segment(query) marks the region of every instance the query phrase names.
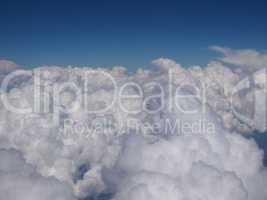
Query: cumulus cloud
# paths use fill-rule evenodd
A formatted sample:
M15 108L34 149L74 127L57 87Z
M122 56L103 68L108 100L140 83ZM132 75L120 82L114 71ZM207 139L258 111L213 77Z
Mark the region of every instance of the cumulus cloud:
M0 150L0 160L1 158L0 167L0 198L8 200L34 200L38 199L43 200L49 200L53 199L58 200L75 200L76 198L72 194L71 189L68 185L61 182L54 178L46 178L42 176L35 171L34 167L26 163L21 154L14 150Z
M219 171L199 163L194 165L191 172L190 177L186 177L184 181L180 181L179 179L175 179L170 176L165 175L160 173L142 172L125 180L125 183L123 183L120 191L115 198L117 200L125 200L123 199L137 200L135 199L145 200L149 198L157 200L164 199L174 200L181 199L189 199L187 200L202 199L210 200L219 199L217 200L231 199L242 200L247 199L247 194L241 182L234 174L230 173L225 173L221 174Z
M0 60L0 71L1 73L5 73L18 69L19 67L17 64L12 61L6 60Z
M255 61L255 65L247 62L247 66L257 66L258 71L244 71L242 65L238 64L241 71L227 67L227 63L234 64L238 53L233 50L213 47L232 59L230 63L225 61L213 61L204 67L196 66L184 69L174 60L163 58L151 61L158 68L149 70L140 69L135 73L129 75L124 67L116 67L109 69L42 67L32 70L19 71L18 81L12 80L6 90L1 89L0 118L0 197L10 199L85 199L92 198L121 200L128 199L133 200L142 199L217 200L231 199L236 200L265 200L267 196L265 189L267 182L267 173L263 163L263 153L254 141L246 138L243 134L255 131L265 132L266 128L266 83L266 72L264 66ZM262 59L260 52L258 58Z
M262 68L267 67L267 53L261 52L251 49L242 49L236 50L224 47L218 46L211 46L210 49L223 54L224 57L220 58L220 60L226 63L235 65L250 71L253 71Z
M3 78L4 79L7 74L15 70L21 69L20 68L20 66L15 63L15 62L7 60L1 60L0 58L0 81L1 83Z
M166 71L170 69L181 70L182 70L182 66L174 61L174 60L167 58L160 58L153 60L152 63L153 64L159 67L160 70Z

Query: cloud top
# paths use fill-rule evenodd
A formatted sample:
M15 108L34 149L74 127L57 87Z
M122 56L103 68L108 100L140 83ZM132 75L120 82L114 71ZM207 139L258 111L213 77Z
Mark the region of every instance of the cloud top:
M240 67L245 68L250 71L253 71L267 66L267 53L259 52L255 50L251 49L242 49L236 50L224 47L218 46L211 46L210 49L219 53L223 54L223 57L218 59L225 63L235 65Z
M235 50L219 47L211 47L225 56L219 61L212 61L207 66L183 68L176 61L166 58L160 58L151 62L159 68L148 70L140 69L132 75L123 67L108 69L45 67L29 70L14 71L10 74L19 76L17 81L12 79L6 90L1 89L0 116L0 199L4 198L8 200L35 199L46 200L51 199L62 200L87 199L94 198L98 199L129 200L163 199L170 200L223 200L227 199L238 200L266 200L267 171L263 164L263 153L254 141L243 136L254 131L266 132L266 72L264 63L265 55L253 50ZM13 62L2 62L2 66L12 69L17 69ZM237 70L227 66L228 63L237 65Z

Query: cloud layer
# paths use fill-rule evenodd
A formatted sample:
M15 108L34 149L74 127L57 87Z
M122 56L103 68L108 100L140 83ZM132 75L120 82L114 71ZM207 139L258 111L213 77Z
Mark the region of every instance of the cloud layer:
M238 200L265 200L267 196L265 188L267 184L267 172L263 164L263 153L254 141L242 136L255 131L266 132L266 65L265 67L266 55L253 50L235 50L215 46L211 48L222 53L225 56L218 61L212 61L205 67L194 66L186 69L171 59L160 58L152 62L158 68L150 70L139 69L135 74L128 74L126 69L119 67L108 69L42 67L34 70L16 71L19 81L12 80L9 85L1 90L2 100L0 107L0 197L8 200L27 199L60 199L69 200L95 197L118 200L174 199L179 200L223 200L227 199ZM228 63L238 66L234 68L227 67ZM153 129L149 125L157 125ZM117 99L113 103L114 95Z

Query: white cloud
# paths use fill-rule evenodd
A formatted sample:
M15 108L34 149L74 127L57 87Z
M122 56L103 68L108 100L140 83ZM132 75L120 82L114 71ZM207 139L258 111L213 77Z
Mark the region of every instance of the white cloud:
M21 153L13 150L0 150L0 186L0 199L11 200L52 200L50 199L59 200L74 200L76 199L73 195L70 187L66 184L61 182L54 178L46 178L37 173L32 165L26 164L24 159L22 157Z
M261 68L267 67L267 53L258 52L258 51L252 49L248 49L236 50L224 47L216 46L211 46L210 49L217 52L222 53L224 57L218 59L226 63L235 65L250 71L254 71Z
M267 194L264 189L267 179L267 172L263 165L263 154L254 142L245 138L241 134L257 130L265 131L264 109L264 100L254 102L252 97L255 91L260 99L264 99L266 72L262 69L255 74L249 72L239 73L227 67L226 63L241 65L262 67L262 54L245 53L252 55L247 64L244 59L244 52L217 47L212 47L225 55L221 62L211 62L205 68L195 67L185 69L171 59L160 58L151 62L160 68L153 70L140 70L135 74L128 74L122 66L111 69L98 69L95 74L89 73L91 69L50 67L40 68L41 98L36 98L34 83L36 77L31 76L11 86L9 92L1 91L2 94L6 94L12 104L20 108L28 107L34 109L36 105L35 99L42 105L40 113L13 113L0 103L0 177L0 200L9 194L11 200L24 199L71 199L75 198L82 199L112 192L115 200L159 199L216 200L266 200ZM80 88L90 109L102 108L111 103L116 88L121 88L130 82L138 84L143 91L141 98L124 99L123 104L126 110L142 108L144 99L151 98L144 105L148 110L160 108L163 101L166 105L160 111L152 114L143 110L134 114L126 113L117 101L105 114L88 114L82 104L73 112L57 112L58 123L50 127L42 126L50 121L56 109L63 109L70 105L79 105L81 99L76 97L71 88L59 94L60 101L55 101L53 86L59 88L71 83ZM192 126L203 118L207 120L202 125L213 124L214 132L208 133L207 129L198 128L196 132L192 130L176 129L172 133L164 123L167 119L172 127L176 121ZM138 128L128 122L133 120L148 124L159 123L158 133ZM178 103L181 109L196 109L196 114L187 113L177 107L169 108L176 97L174 91L178 87L178 96L192 95L188 98L181 98ZM256 107L259 115L250 121L242 118L231 110L232 97L239 113L249 117L254 114L252 110ZM140 95L139 87L126 86L123 94ZM241 86L247 86L252 80L252 84L235 97L231 91L241 82ZM94 132L94 126L106 120L110 120L111 124L105 124L99 132ZM84 74L89 74L87 91L83 88ZM192 98L197 91L205 96L205 102L201 97ZM104 73L110 74L116 83L114 88L109 76ZM174 73L171 79L167 73L170 68ZM205 112L201 113L202 105L207 105ZM157 96L162 88L164 96ZM245 74L249 78L242 82ZM77 129L85 132L72 132ZM41 110L47 105L47 110ZM209 86L203 89L202 85ZM17 151L6 150L11 148Z
M0 73L5 73L18 69L19 67L17 64L12 61L6 60L0 60Z
M160 70L165 71L169 70L170 69L174 69L178 71L182 70L182 66L174 61L175 60L172 60L168 58L159 58L154 60L153 59L152 64L153 64L157 66L157 68L158 66Z

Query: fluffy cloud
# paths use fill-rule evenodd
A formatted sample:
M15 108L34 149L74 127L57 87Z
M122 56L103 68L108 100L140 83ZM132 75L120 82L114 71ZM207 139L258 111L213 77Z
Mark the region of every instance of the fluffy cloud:
M229 48L217 46L212 46L209 48L220 53L222 53L224 57L220 58L220 60L226 63L235 65L250 71L253 71L267 66L267 55L266 53L262 53L252 49L238 50L234 50Z
M254 141L246 138L241 134L256 131L265 131L266 97L266 73L263 65L258 61L248 61L247 66L256 66L253 72L238 66L241 70L228 68L226 63L240 63L238 54L233 50L215 47L231 59L210 62L206 67L197 67L183 68L172 59L160 58L151 62L159 68L150 70L139 69L136 73L130 74L122 67L107 69L45 67L32 70L19 71L24 74L23 78L19 77L19 82L13 80L6 91L0 91L3 98L0 104L0 185L0 197L14 199L76 199L100 198L119 200L153 199L206 200L216 199L251 200L265 200L267 196L264 188L267 184L267 173L263 163L263 154ZM11 111L8 106L12 106L21 112ZM261 53L257 53L260 60L264 57ZM97 113L91 112L96 110L104 112ZM262 69L255 72L256 67ZM109 109L105 110L110 105Z
M121 190L114 199L119 200L123 200L125 199L134 200L138 199L143 200L149 199L147 198L158 200L162 199L177 200L191 200L198 199L215 200L213 199L222 200L229 199L242 200L247 199L247 194L243 186L241 181L232 173L222 173L208 166L198 163L193 166L192 170L190 175L183 180L175 179L170 176L165 175L160 173L142 172L125 180L122 184Z
M182 66L181 65L177 63L173 60L166 58L159 58L154 60L153 59L152 64L153 64L157 66L158 66L159 69L163 71L166 71L170 69L178 70L176 71L182 70Z
M0 71L1 73L5 73L18 69L19 67L17 64L12 61L6 60L0 60Z
M20 68L21 67L12 61L6 60L0 60L0 83L2 82L2 78L3 80L7 74L11 72Z
M0 150L0 160L1 158L0 167L0 198L8 200L34 200L38 199L43 200L49 200L53 199L58 200L73 200L77 199L72 195L71 189L68 185L61 182L54 178L47 178L43 177L35 171L34 167L30 165L25 163L25 161L22 157L21 153L13 150Z

